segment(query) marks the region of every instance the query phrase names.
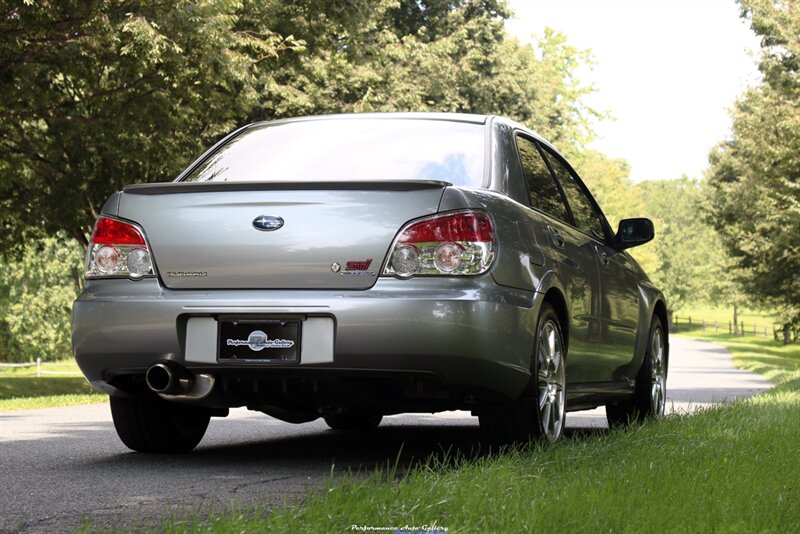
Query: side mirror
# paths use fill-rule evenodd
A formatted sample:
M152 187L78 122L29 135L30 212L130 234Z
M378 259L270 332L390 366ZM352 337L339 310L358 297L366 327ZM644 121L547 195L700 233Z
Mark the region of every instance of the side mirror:
M646 218L631 218L620 220L619 227L616 236L616 243L619 250L635 247L646 243L652 240L655 234L653 222Z

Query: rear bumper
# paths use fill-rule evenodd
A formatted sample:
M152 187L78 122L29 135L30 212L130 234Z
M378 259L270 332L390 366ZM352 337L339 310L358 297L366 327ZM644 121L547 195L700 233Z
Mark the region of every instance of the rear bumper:
M513 399L527 386L538 300L533 293L496 285L490 275L460 280L424 279L407 280L381 279L370 290L357 291L241 290L169 290L155 280L91 280L73 306L73 348L78 364L91 384L102 391L118 395L118 376L144 375L146 369L159 361L171 360L195 372L208 372L223 380L227 377L358 378L379 381L415 377L462 391L486 391ZM272 318L297 317L304 321L303 347L299 364L221 364L216 361L216 318L223 314Z

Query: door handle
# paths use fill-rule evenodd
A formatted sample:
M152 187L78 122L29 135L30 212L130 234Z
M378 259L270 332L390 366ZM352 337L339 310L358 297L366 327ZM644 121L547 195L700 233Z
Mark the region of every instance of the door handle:
M551 226L547 226L554 245L558 248L564 248L566 243L565 239L561 235L559 231L555 228Z
M605 251L598 248L597 251L599 258L600 263L604 266L610 265L609 264L610 260L606 252Z

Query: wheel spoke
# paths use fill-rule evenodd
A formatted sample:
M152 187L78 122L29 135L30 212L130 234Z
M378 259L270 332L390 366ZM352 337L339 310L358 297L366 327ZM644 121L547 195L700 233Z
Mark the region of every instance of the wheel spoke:
M540 368L540 369L537 375L540 383L546 383L549 378L549 377L548 373Z
M549 433L552 407L548 397L545 397L546 399L544 406L541 413L541 419L543 428L545 433Z
M545 406L548 401L548 390L546 385L539 388L539 393L538 406L540 413L543 412Z
M656 328L653 333L650 345L651 377L651 400L653 413L657 417L663 415L663 410L665 398L665 386L666 378L665 373L664 350L663 335L660 329Z
M551 327L549 332L548 339L548 364L551 363L556 352L556 336L555 329Z

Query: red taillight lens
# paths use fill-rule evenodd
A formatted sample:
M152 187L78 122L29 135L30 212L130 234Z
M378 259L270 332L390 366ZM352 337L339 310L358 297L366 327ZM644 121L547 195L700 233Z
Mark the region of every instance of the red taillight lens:
M118 277L122 276L137 279L154 274L150 252L142 231L135 225L106 217L101 217L97 221L89 243L85 276L89 278Z
M95 244L135 245L146 245L144 238L141 232L133 225L105 217L101 217L97 221L90 241Z
M492 221L486 212L468 210L435 216L412 223L402 230L396 239L391 251L389 260L383 274L406 278L416 275L445 275L450 276L482 274L489 269L495 253L495 241Z
M488 215L476 212L460 212L425 220L413 224L404 230L399 237L399 241L404 243L457 242L461 241L474 242L493 242L493 232L492 223Z

